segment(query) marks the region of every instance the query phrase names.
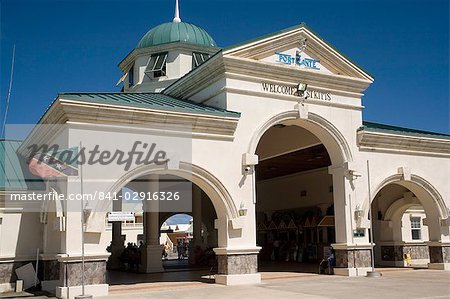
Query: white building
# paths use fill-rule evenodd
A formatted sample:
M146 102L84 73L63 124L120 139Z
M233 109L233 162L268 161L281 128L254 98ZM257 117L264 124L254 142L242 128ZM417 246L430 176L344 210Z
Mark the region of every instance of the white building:
M217 283L229 285L260 282L257 256L273 245L274 239L295 242L308 250L312 260L320 259L322 247L330 245L336 250L336 274L350 276L364 275L371 269L369 209L371 205L377 265L405 266L404 253L410 253L414 263L434 269L450 270L450 183L450 135L364 122L362 118L364 91L374 82L374 78L303 24L226 48L218 48L211 36L200 27L182 22L177 14L173 21L151 29L119 65L123 73L124 89L122 93L86 93L60 94L40 120L39 124L71 125L66 130L56 125L32 132L23 142L2 141L2 166L15 171L5 171L1 193L0 228L0 284L5 290L15 282L14 268L35 259L36 248L40 249L42 286L64 298L79 295L81 282L81 236L79 202L46 205L40 213L29 213L11 204L10 195L39 190L66 195L79 192L80 178L31 182L19 160L30 153L27 146L58 143L70 148L80 144L91 149L98 145L109 150L126 146L124 136L135 135L144 140L156 129L164 131L165 136L184 136L188 127L190 152L161 165L132 165L126 171L121 165L84 165L85 194L119 192L125 187L139 191L159 191L161 182L177 180L193 182L192 201L195 237L204 225L207 231L207 244L213 247L218 259ZM86 292L93 294L107 294L108 286L105 280L106 264L109 254L104 247L105 239L110 238L105 225L105 213L113 208L111 201L92 203L87 210L86 255ZM146 247L141 267L143 272L162 271L158 229L171 212L145 212L144 229ZM113 247L123 247L121 225L113 226ZM117 253L113 248L111 259Z

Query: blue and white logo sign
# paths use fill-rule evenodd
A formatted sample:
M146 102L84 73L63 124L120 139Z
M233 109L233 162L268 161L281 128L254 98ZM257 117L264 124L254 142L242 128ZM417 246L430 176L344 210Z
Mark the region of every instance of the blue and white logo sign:
M281 53L277 52L274 54L278 55L278 60L276 60L276 62L281 63L288 65L296 65L311 69L320 70L319 65L320 61L318 60L313 59L309 58L302 58L302 57L301 53L303 52L297 50L295 56L295 57L289 54Z

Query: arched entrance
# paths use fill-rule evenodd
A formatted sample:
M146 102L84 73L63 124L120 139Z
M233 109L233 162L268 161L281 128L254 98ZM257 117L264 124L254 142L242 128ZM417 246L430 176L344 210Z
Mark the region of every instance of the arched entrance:
M227 234L223 230L224 228L215 226L215 220L221 217L227 217L227 212L217 213L216 206L220 206L221 211L227 211L226 205L221 201L217 186L209 186L206 190L216 196L216 204L206 192L196 184L191 182L195 180L200 181L198 174L195 179L193 174L188 181L186 171L183 176L173 174L178 171L169 171L164 169L146 172L139 176L134 176L129 180L123 180L127 183L121 188L122 195L130 193L132 195L122 196L135 202L141 207L136 209L137 231L137 242L125 246L124 241L129 239L126 233L126 223L113 223L112 228L113 243L109 249L111 253L109 264L117 266L111 269L143 274L124 275L108 274L108 283L113 284L144 282L159 282L162 278L158 274L148 275L152 273L173 272L181 269L186 280L191 280L205 281L201 277L211 272L211 267L215 265L215 255L213 249L218 247L220 233ZM182 263L175 265L167 265L163 262L165 245L168 240L162 238L163 234L167 234L170 229L162 226L171 216L186 212L194 218L186 232L190 237L185 239L185 252ZM154 194L166 192L166 198L155 205ZM134 252L137 257L130 268L126 252ZM169 200L168 193L173 194L173 198ZM164 275L164 281L168 280L169 275ZM153 201L143 200L151 196ZM201 181L205 186L205 180ZM173 277L174 281L179 278ZM214 279L213 275L209 280Z
M345 243L348 229L345 219L350 213L344 210L347 188L344 171L335 171L335 169L344 169L353 158L350 150L342 134L330 123L318 115L309 113L307 118L299 118L299 111L283 113L269 120L252 139L250 149L254 148L259 161L255 168L257 245L262 247L259 257L259 266L261 271L288 271L317 273L320 261L331 253L332 245L339 241Z
M372 203L372 213L375 247L374 251L376 264L380 266L409 267L426 267L442 269L446 269L445 254L445 242L448 237L448 228L442 225L442 219L448 219L448 212L440 195L429 182L419 176L413 174L405 179L404 175L393 175L384 180L378 187Z

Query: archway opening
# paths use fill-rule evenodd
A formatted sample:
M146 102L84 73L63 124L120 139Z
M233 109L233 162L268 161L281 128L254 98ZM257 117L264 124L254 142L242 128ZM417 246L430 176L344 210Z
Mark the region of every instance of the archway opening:
M163 261L164 269L168 267L170 262L175 261L175 265L181 264L189 258L189 248L190 244L193 239L194 230L193 227L193 216L186 214L175 214L175 215L168 217L163 223L160 228L160 244L164 245L163 254L164 263Z
M284 271L317 273L319 264L322 259L327 258L331 251L331 244L335 243L334 209L333 190L333 179L327 168L332 165L332 159L326 147L319 137L309 130L290 122L274 125L264 133L259 142L256 152L259 158L259 163L256 167L256 210L257 244L262 247L259 256L259 270L263 272Z
M375 248L374 246L375 265L381 267L404 267L427 268L430 261L429 249L427 243L430 239L430 229L427 224L427 218L431 217L424 207L423 202L428 199L416 195L408 188L398 183L390 183L383 187L377 194L372 202L372 213Z
M131 181L121 189L122 201L114 202L111 208L111 212L118 214L132 213L134 219L117 221L108 224L105 234L104 243L109 245L108 250L111 254L108 264L109 271L107 277L108 283L112 285L144 283L155 283L169 281L194 281L211 282L205 276L210 275L211 267L215 265L215 255L212 249L218 247L218 233L214 225L217 214L211 199L200 187L185 178L170 174L161 174L144 175ZM160 201L157 209L149 206L155 202L155 192L166 192L166 197L170 191L174 194L180 190L179 197L189 197L189 205L170 209ZM145 198L150 194L153 199L151 204Z

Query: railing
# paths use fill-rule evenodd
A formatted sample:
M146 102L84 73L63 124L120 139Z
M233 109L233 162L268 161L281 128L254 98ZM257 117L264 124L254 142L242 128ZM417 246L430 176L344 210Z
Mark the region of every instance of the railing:
M130 223L124 222L122 222L122 228L143 228L143 223L129 222ZM112 229L113 224L109 222L106 222L106 228L108 229Z

